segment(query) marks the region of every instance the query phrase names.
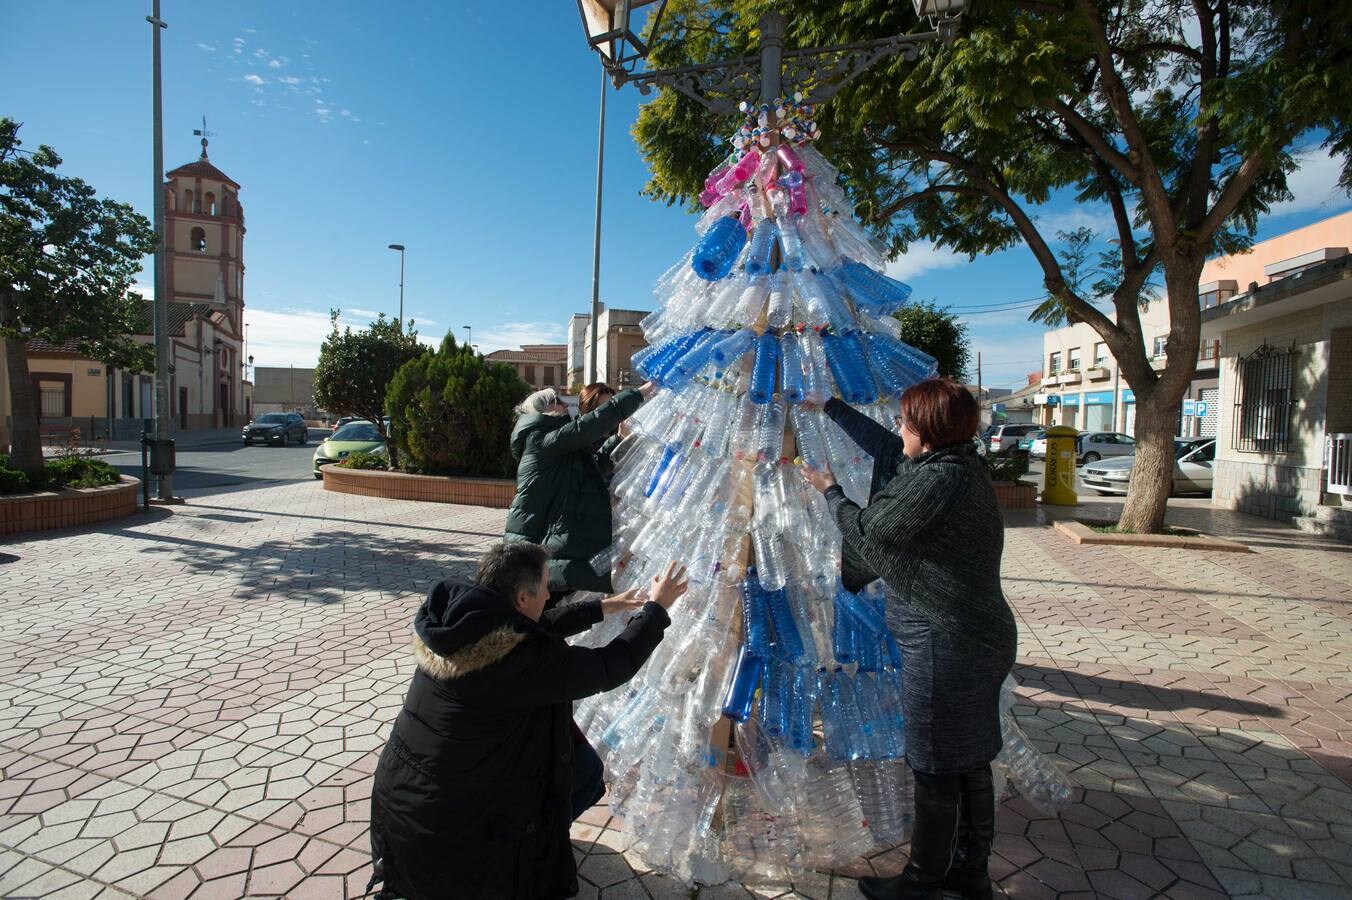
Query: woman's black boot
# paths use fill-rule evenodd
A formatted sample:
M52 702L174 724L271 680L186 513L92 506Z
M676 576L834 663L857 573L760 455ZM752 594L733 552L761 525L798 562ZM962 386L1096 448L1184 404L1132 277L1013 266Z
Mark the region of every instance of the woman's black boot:
M963 774L961 778L962 791L957 838L951 867L943 882L944 890L958 893L966 900L990 900L994 895L988 872L988 864L995 833L995 800L991 770L988 766L983 769Z
M915 822L911 844L910 860L901 875L890 879L868 877L859 879L859 890L870 900L939 900L952 859L959 819L960 775L933 775L915 772Z

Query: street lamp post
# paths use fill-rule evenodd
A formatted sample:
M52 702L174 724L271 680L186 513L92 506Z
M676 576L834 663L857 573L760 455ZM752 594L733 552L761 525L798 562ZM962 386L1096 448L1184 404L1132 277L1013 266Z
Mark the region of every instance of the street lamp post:
M388 249L399 251L400 255L399 309L398 329L402 332L404 316L404 268L405 246L401 244L389 244Z
M153 208L156 243L153 266L154 291L153 310L153 328L155 349L154 404L154 441L153 470L157 473L158 501L173 502L173 478L172 457L168 450L171 445L170 387L171 363L167 315L167 273L165 267L165 240L163 171L161 48L161 32L168 26L160 17L160 1L152 0L152 14L146 18L152 26Z
M472 333L471 326L465 325L461 328L466 331L467 335L465 344L472 347Z

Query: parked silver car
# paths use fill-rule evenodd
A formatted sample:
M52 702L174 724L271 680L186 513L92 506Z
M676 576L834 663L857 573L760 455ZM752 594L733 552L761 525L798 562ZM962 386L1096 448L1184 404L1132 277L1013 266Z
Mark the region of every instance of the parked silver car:
M1175 463L1171 493L1187 493L1192 492L1209 493L1212 489L1212 476L1215 447L1214 439L1175 438ZM1102 495L1127 493L1135 456L1128 456L1092 463L1081 470L1080 480L1087 487Z
M1084 432L1076 437L1076 453L1078 461L1082 464L1089 464L1105 458L1121 456L1129 456L1135 454L1135 441L1133 437L1120 433L1096 432Z

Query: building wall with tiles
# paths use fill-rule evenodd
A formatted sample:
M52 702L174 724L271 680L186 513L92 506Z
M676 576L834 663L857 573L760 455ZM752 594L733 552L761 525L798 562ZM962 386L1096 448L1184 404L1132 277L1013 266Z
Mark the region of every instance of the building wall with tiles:
M1346 299L1222 333L1221 411L1213 482L1213 504L1269 518L1285 519L1312 514L1323 495L1323 460L1325 432L1352 428L1352 370L1352 302ZM1244 452L1236 449L1235 421L1239 360L1266 343L1277 348L1295 347L1292 364L1290 441L1286 452Z

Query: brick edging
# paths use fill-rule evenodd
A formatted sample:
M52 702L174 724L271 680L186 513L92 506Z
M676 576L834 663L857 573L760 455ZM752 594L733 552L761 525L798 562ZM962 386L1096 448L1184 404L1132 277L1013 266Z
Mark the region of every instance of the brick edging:
M0 535L6 535L80 526L125 517L133 514L137 511L140 480L124 475L120 483L92 488L78 488L0 496Z
M388 499L424 501L501 508L508 508L515 495L515 480L459 476L429 476L376 470L350 469L330 465L322 468L324 490Z
M1004 509L1013 509L1034 508L1037 491L1036 486L1024 481L1009 482L993 481L998 508Z
M1055 529L1077 544L1106 544L1236 552L1249 553L1250 549L1244 544L1199 533L1185 536L1160 534L1118 534L1097 532L1083 522L1058 520L1053 523Z

